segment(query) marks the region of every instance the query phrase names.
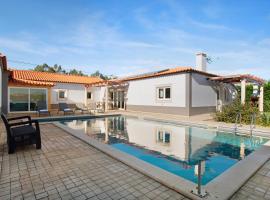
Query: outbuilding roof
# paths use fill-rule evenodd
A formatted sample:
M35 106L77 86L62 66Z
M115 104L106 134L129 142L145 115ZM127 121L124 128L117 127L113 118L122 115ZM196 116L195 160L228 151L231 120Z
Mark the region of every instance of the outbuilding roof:
M54 85L54 83L64 83L85 84L91 84L93 83L102 81L103 80L99 77L80 76L76 75L71 75L55 73L44 72L40 72L28 70L10 70L11 74L10 75L10 81L17 82L15 81L34 85Z

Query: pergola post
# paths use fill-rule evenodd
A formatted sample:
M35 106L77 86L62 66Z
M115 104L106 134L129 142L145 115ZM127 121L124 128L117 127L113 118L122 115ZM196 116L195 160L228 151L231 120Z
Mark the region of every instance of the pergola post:
M264 90L263 86L260 87L259 102L259 111L262 112L263 112L264 106L264 99L263 101L264 97Z
M109 139L109 135L108 126L108 118L105 118L105 125L104 123L105 127L105 143L108 143Z
M241 80L241 103L244 104L245 104L245 99L246 101L245 97L246 99L246 79L242 79L244 80Z
M105 112L107 112L108 108L108 86L106 86L105 89Z

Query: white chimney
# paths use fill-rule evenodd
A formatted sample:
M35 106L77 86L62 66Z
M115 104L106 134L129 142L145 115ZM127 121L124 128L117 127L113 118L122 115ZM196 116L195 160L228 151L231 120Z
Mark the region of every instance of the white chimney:
M204 53L197 53L196 56L196 67L198 70L206 72L207 70L207 55Z

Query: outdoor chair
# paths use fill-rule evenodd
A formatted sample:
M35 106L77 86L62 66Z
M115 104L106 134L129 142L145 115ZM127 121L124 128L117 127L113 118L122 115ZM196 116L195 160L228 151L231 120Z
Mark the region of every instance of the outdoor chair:
M104 113L105 111L105 107L104 102L98 102L95 104L95 108L96 112L100 113Z
M65 113L64 114L64 115L69 114L75 114L74 110L70 108L69 107L67 104L68 103L59 103L59 108L58 113L61 112Z
M78 110L82 112L82 113L85 112L89 113L90 115L90 111L89 108L88 108L83 104L76 104L76 110Z
M89 110L91 111L89 112L95 113L99 113L104 112L104 109L102 107L102 103L96 102L98 103L90 103L87 105Z
M6 130L7 134L7 138L8 152L9 154L14 153L16 146L21 143L25 144L25 142L28 142L28 144L36 144L36 149L41 149L41 141L39 123L37 120L32 120L30 116L24 116L11 118L7 118L2 112L1 117L5 125ZM19 120L25 120L23 121L17 121ZM32 125L35 124L34 126Z
M46 102L44 101L38 101L36 107L37 112L39 116L42 115L49 115L50 117L50 112L47 108Z

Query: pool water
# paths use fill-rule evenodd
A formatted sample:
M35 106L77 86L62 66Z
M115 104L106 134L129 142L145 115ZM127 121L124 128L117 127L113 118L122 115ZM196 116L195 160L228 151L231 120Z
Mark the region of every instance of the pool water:
M263 144L269 140L261 137L249 137L236 135L232 133L223 132L201 128L168 123L157 121L137 119L133 117L118 116L116 117L110 117L84 120L62 121L62 123L71 128L82 131L89 136L109 145L114 148L140 159L155 166L163 169L171 173L193 182L197 184L199 167L201 172L202 184L205 185L251 153Z

